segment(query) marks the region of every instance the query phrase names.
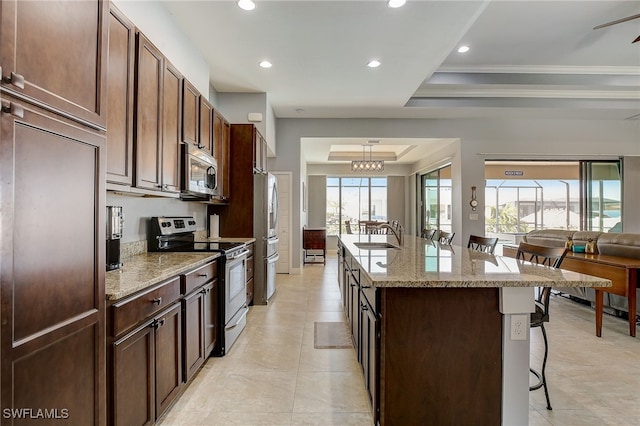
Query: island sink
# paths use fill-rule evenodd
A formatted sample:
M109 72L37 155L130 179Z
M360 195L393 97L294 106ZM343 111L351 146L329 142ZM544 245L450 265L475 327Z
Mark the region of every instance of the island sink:
M401 248L397 246L390 243L384 242L354 242L353 244L359 248L362 249L369 249L373 250L382 249L399 249Z

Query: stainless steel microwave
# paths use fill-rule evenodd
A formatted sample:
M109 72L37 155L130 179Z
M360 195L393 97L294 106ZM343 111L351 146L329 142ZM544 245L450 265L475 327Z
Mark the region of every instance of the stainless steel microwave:
M182 175L181 198L186 199L208 199L213 196L217 195L217 162L214 157L205 151L189 144L182 144L181 149L182 154L181 171Z

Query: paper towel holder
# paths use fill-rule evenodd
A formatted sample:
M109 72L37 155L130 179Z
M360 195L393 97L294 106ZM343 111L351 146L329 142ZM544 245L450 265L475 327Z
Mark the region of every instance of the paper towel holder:
M219 230L219 215L215 214L213 214L209 216L209 234L211 238L218 238L220 237Z

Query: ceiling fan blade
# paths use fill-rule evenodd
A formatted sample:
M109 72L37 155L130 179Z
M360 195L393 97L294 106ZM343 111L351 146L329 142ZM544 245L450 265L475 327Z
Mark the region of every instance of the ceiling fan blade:
M623 18L613 21L602 24L594 27L593 30L594 30L610 26L631 20L640 18L640 14L636 14L638 15L634 15Z

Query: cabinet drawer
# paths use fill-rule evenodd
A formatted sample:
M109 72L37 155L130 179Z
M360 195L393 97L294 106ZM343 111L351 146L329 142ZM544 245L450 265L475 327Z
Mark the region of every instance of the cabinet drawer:
M254 257L249 257L251 258L247 258L246 265L246 280L248 281L253 278L254 274Z
M247 244L246 247L249 251L248 255L247 253L247 258L253 257L254 253L255 244L253 243L249 244Z
M135 326L162 309L172 304L180 298L180 278L176 277L139 295L133 297L116 303L112 306L113 324L113 335L117 336Z
M217 277L217 262L211 262L188 273L182 276L182 293L187 294L209 281Z

